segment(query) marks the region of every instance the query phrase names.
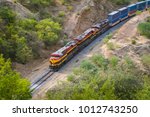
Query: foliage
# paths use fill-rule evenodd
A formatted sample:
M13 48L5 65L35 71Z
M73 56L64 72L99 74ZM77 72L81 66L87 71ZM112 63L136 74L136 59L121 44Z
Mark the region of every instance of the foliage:
M16 53L17 61L21 63L25 63L24 64L29 61L32 57L32 50L26 45L26 41L25 38L21 37L23 38L18 39L17 42L17 48Z
M36 26L37 31L39 39L43 41L45 44L46 45L50 45L54 44L59 40L59 36L61 29L61 28L60 24L55 22L50 19L43 19L45 20L41 20Z
M109 60L100 55L95 55L89 60L83 61L80 68L75 70L74 75L74 80L70 80L70 83L63 83L59 85L59 87L54 88L56 89L51 90L47 93L48 99L76 99L78 100L91 99L102 100L100 99L106 100L110 99L112 100L117 99L121 100L132 99L150 99L150 86L148 85L150 82L147 75L146 77L141 71L137 69L131 59L127 57L125 59L121 60L118 58L114 56L111 58Z
M110 34L106 36L103 40L103 41L105 44L109 42L108 41L112 38L113 34L111 32Z
M113 50L116 48L115 44L111 42L108 42L107 45L108 49Z
M61 28L60 24L51 20L47 19L39 21L39 22L34 19L27 19L29 18L24 19L20 19L16 18L16 15L10 8L6 7L1 7L0 10L0 54L4 54L4 58L11 58L12 61L16 61L20 63L26 63L32 59L36 57L36 58L40 56L39 50L41 46L40 42L41 43L44 42L46 47L53 44L56 43L59 39Z
M136 40L132 40L132 44L135 45L136 44Z
M146 54L141 57L143 64L149 68L150 70L150 54Z
M138 29L140 33L140 34L144 35L148 38L150 38L150 23L148 22L144 22L146 23L141 23L138 25Z
M126 5L130 3L130 0L112 0L112 2L118 5Z
M30 84L29 81L28 81L20 76L17 72L13 71L11 67L11 63L10 60L5 61L3 57L2 56L1 54L0 57L0 99L11 100L25 99L29 99L31 98L30 87L29 89Z

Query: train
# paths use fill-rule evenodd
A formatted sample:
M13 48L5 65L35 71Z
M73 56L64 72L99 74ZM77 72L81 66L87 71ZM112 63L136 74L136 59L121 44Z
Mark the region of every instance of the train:
M121 8L108 14L108 15L107 19L105 19L94 25L93 25L88 29L78 36L72 39L72 41L68 42L65 46L54 52L50 55L49 64L50 62L49 68L54 71L58 71L62 66L72 58L80 51L94 40L98 36L102 34L110 28L123 21L133 16L135 16L137 11L142 11L146 10L150 8L150 0L146 0L144 1L138 2L134 4L132 4L128 6Z

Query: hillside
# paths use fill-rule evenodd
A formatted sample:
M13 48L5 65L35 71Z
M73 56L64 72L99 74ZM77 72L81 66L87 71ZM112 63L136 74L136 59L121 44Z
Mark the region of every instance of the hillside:
M138 0L0 0L0 71L0 91L0 99L31 99L30 81L31 83L47 72L49 64L49 57L51 53L62 47L73 38L80 34L94 24L106 18L107 14L117 9L136 1ZM59 82L66 80L67 78L70 84L66 83L67 87L71 85L75 86L74 81L80 82L79 77L82 77L81 80L85 78L83 74L75 74L81 70L86 74L91 73L88 69L89 68L98 73L97 71L102 68L92 61L92 57L95 60L100 60L105 67L101 73L105 75L105 68L108 75L112 69L112 74L115 74L115 70L120 70L122 63L127 71L125 73L122 69L121 73L124 74L129 71L129 77L136 76L136 72L141 82L136 82L138 87L137 90L143 91L147 92L150 89L147 86L149 82L149 40L148 42L149 34L149 18L146 22L146 18L150 15L148 11L141 14L141 12L137 12L139 15L127 22L122 28L117 31L113 32L115 30L122 26L124 22L108 31L113 33L108 35L104 40L104 44L97 41L95 45L88 46L87 49L75 56L72 60L56 73L52 77L52 78L33 95L33 99L44 99L46 92L50 89L54 89L54 90L49 91L49 99L53 99L51 93L57 94L57 90L61 91L59 88L53 88L59 83L61 88L65 87ZM149 98L149 96L142 97L140 94L136 94L141 96L140 98L143 99ZM117 66L114 70L112 66L117 64ZM101 39L108 34L106 33L101 37ZM7 89L8 95L4 95ZM124 66L124 61L128 64ZM95 53L99 54L95 57ZM88 64L90 60L92 64ZM71 72L73 74L68 77ZM91 76L89 80L95 76ZM136 80L130 79L134 82ZM9 84L8 88L5 87ZM110 61L109 58L113 58ZM85 60L85 62L81 61Z
M24 76L26 76L34 70L37 65L43 61L48 61L49 54L61 47L73 38L81 33L88 28L93 24L105 18L106 18L107 14L112 11L117 9L125 4L127 4L130 2L121 2L116 0L112 1L106 0L68 0L70 1L62 0L43 1L41 0L37 1L31 0L1 0L0 3L1 7L1 11L4 11L3 7L7 7L11 10L7 12L12 12L14 20L12 25L13 29L11 30L20 30L14 34L10 33L13 35L18 35L18 38L25 38L26 43L24 47L20 48L27 48L19 51L12 47L17 47L17 42L13 42L12 46L9 47L10 44L2 45L4 46L2 50L5 48L5 52L1 51L5 58L10 58L13 62L13 67ZM42 28L43 32L37 27L41 25L51 25L47 22L50 17L53 23L57 24L57 31L51 33L56 33L51 36L47 29ZM3 22L5 22L5 18L8 13L4 12ZM50 35L42 36L41 34L45 32ZM8 24L3 23L2 26L4 29ZM16 55L20 53L27 53L24 55ZM9 36L7 32L6 36ZM10 47L12 51L10 53ZM31 26L26 25L32 25ZM5 38L7 37L2 37Z
M135 17L130 20L118 30L112 34L108 36L103 40L103 44L97 44L88 54L81 62L77 63L80 67L76 66L71 75L67 76L67 82L59 82L59 86L54 87L48 86L52 88L48 93L48 99L69 99L67 100L74 99L85 100L89 99L108 100L108 99L113 100L115 99L120 100L150 99L149 85L150 83L150 42L149 37L141 35L140 31L138 30L139 24L148 21L149 23L150 12L145 12ZM148 29L147 35L150 33ZM68 68L71 69L71 66Z

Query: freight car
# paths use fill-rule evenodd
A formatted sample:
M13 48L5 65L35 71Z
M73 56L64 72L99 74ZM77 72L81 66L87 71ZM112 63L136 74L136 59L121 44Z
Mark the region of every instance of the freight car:
M150 8L150 0L146 0L146 7L147 9Z
M108 13L108 18L110 26L113 26L119 23L120 21L120 12L119 11L115 11L111 13L109 15Z
M133 4L131 5L130 5L126 8L128 8L128 16L130 17L135 15L137 10L137 4Z
M126 19L135 15L137 10L142 11L146 9L150 8L150 0L146 0L146 1L139 2L135 4L132 4L126 7L124 7L120 9L109 14L108 13L108 18L102 21L101 22L94 25L90 28L85 31L85 32L78 36L74 38L73 37L73 41L69 42L63 47L58 50L50 55L50 59L49 60L50 64L49 66L52 70L56 71L64 64L68 61L77 53L85 47L92 41L96 38L95 37L99 35L104 33L106 31L111 27Z
M143 2L138 2L137 5L137 10L142 11L146 9L146 1L141 1Z

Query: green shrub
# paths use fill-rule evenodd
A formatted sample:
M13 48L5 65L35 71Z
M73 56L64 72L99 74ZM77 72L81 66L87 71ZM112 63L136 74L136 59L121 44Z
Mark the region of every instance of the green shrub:
M92 99L99 100L115 100L113 99L121 100L150 99L150 89L149 85L150 83L150 79L144 75L143 74L133 63L130 58L125 58L125 60L121 61L116 57L112 57L107 63L108 65L107 69L101 69L101 66L96 65L99 63L104 64L106 59L106 58L103 57L98 55L95 55L93 60L93 56L90 60L87 61L83 61L83 62L81 66L78 70L75 71L78 72L74 75L76 79L74 82L68 83L65 82L60 85L53 90L48 91L47 95L49 100L50 99L58 99L58 100L62 99L62 100L66 99L71 100L69 99L76 100L94 100ZM99 68L97 71L93 72L88 72L94 68L93 66L97 66ZM132 68L131 66L132 63ZM84 73L83 71L84 68Z
M148 55L144 55L141 57L142 63L143 61L143 64L149 68L150 68L150 54L146 54Z
M111 42L107 43L107 45L108 49L113 50L115 50L116 47L115 47L114 43Z
M60 25L60 24L55 22L50 19L46 19L42 20L35 26L37 30L37 32L39 39L43 41L45 44L45 46L49 46L54 44L59 40L60 32L62 29Z
M140 33L141 34L145 36L150 39L150 23L146 22L147 23L142 23L138 25L138 29Z
M69 75L67 78L68 81L72 82L74 80L74 76L73 75Z
M64 11L60 11L58 15L60 17L64 17L65 16L65 12Z
M113 34L111 32L110 34L106 36L103 40L103 41L105 44L109 42L108 41L112 38Z
M136 44L136 40L132 40L132 44L135 45Z
M10 60L5 60L1 54L0 56L0 100L22 100L29 99L31 98L30 85L29 81L27 79L23 78L22 78L20 74L12 70L12 68Z
M136 11L136 15L140 15L142 12L143 11Z
M118 5L126 5L130 3L130 0L112 0L112 2Z

